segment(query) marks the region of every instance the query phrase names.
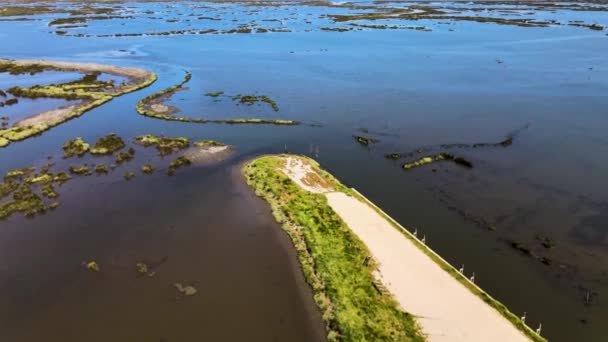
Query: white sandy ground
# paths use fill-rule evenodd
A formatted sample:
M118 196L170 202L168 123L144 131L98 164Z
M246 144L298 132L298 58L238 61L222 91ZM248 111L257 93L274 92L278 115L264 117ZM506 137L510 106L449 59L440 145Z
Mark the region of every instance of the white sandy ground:
M82 72L98 72L111 74L120 76L124 76L139 79L145 79L149 77L150 73L149 71L141 69L128 67L121 67L110 65L106 65L90 63L66 62L42 60L17 60L12 62L19 65L29 65L38 63L55 67L64 70L70 70ZM7 61L5 60L0 58L0 61Z
M42 124L47 124L50 122L54 122L59 121L71 115L72 111L76 109L78 105L69 106L51 110L33 115L19 121L14 124L15 127L25 127L37 125Z
M385 219L368 205L341 192L331 192L334 190L308 186L301 180L309 172L314 172L309 165L296 158L287 157L283 172L305 190L325 194L331 207L366 245L379 265L376 274L404 310L416 316L422 331L430 342L530 342L528 338L497 311L485 303L446 272Z

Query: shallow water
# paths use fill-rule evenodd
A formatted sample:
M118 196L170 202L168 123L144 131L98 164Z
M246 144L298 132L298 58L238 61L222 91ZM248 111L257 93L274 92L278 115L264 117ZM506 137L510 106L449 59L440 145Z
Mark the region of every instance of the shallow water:
M570 26L524 27L465 21L359 21L366 24L397 24L430 27L432 32L405 29L325 32L318 29L338 25L319 15L358 12L350 9L295 5L266 8L224 4L184 3L128 3L124 12L137 18L93 21L69 32L97 35L191 29L229 30L254 20L263 27L289 27L292 33L147 36L114 38L57 36L46 24L55 14L34 22L0 22L4 58L41 58L135 66L155 71L160 79L149 88L124 96L43 134L0 150L0 172L28 165L41 165L49 154L57 156L64 141L79 135L90 141L113 131L127 139L148 133L220 140L236 147L235 158L217 167L193 168L167 181L165 175L138 177L127 188L119 175L111 184L78 185L62 192L58 211L30 220L15 217L0 223L1 292L0 331L13 341L39 341L38 333L64 340L97 332L98 340L164 339L170 341L195 337L226 340L318 339L322 327L287 241L262 204L254 198L234 172L237 161L256 154L289 151L310 155L349 186L355 187L407 227L415 227L426 235L429 245L455 265L475 274L478 283L517 314L527 313L528 321L552 341L604 341L608 331L603 323L608 315L608 216L607 151L608 38L605 32ZM185 70L193 72L192 80L167 103L180 108L182 116L210 118L260 117L299 120L304 124L294 127L182 124L151 119L138 115L133 107L140 98L181 81ZM473 162L471 171L446 163L406 172L382 155L442 144L498 142L517 130L512 146L448 150ZM542 10L519 6L518 10L535 19L608 24L607 11ZM267 95L276 101L281 111L275 113L268 105L238 106L228 97L214 99L203 94L222 90L228 95ZM156 260L169 256L154 278L137 278L133 269L137 258ZM198 295L175 302L174 282L197 282ZM509 247L511 239L522 242L536 254L553 260L548 266ZM82 269L81 262L96 257L104 271L99 279ZM379 143L366 148L353 141L352 134L378 137ZM546 250L537 239L538 234L556 240L556 248ZM468 8L460 15L471 15L471 5L442 3L433 5ZM194 19L200 16L220 17L224 20ZM588 291L593 297L589 306L584 301ZM248 328L229 329L235 322ZM132 165L144 164L139 154ZM481 218L496 230L478 223Z

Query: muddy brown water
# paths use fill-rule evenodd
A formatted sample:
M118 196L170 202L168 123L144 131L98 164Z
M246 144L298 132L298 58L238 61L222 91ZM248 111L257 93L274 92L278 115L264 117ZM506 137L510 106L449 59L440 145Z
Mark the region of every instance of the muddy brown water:
M62 194L61 200L65 210L55 212L44 220L17 219L4 223L0 235L0 307L0 333L2 341L202 341L325 341L324 328L288 238L270 215L268 206L254 195L239 175L239 161L212 167L192 167L171 178L162 173L138 177L126 185L124 180L103 184L81 182ZM198 290L194 296L184 297L174 288L174 283L189 284ZM138 275L134 265L143 261L156 273L152 277ZM99 273L88 271L81 262L96 260L101 268Z

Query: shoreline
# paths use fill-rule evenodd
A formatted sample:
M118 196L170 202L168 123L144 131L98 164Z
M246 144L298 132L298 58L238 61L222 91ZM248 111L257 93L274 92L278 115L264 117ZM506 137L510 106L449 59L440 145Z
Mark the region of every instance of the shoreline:
M296 186L306 195L320 196L325 200L317 204L321 207L298 208L304 216L311 210L331 210L369 251L373 265L369 270L379 292L388 291L387 295L403 309L415 316L415 324L420 328L413 328L412 333L425 335L424 339L430 341L527 341L544 342L548 340L538 335L503 305L476 285L362 195L354 189L348 189L332 176L321 169L315 161L306 157L291 155L267 155L249 161L243 170L249 184L271 205L275 218L286 229L294 229L281 213L276 212L282 210L281 198L275 198L252 177L265 177L280 187ZM272 165L257 175L250 170L262 162L270 160ZM312 268L318 262L317 255L312 255ZM282 180L278 174L282 174L289 181ZM314 250L314 246L306 245L305 248ZM341 299L330 296L332 301ZM347 337L338 340L352 340ZM305 225L301 230L309 229ZM296 247L299 253L301 248Z

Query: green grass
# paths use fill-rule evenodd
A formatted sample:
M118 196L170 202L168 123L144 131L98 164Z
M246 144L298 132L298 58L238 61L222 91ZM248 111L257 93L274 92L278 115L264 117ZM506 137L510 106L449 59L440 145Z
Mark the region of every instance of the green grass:
M363 266L363 262L370 254L364 245L329 206L324 195L310 193L301 189L278 169L282 164L281 156L264 156L248 163L243 170L248 182L255 190L257 194L268 201L275 217L289 235L297 251L304 274L314 293L314 298L322 313L330 341L424 341L413 316L400 310L397 304L390 296L380 293L373 285L374 279L372 273L374 265ZM347 190L327 173L320 170L315 164L314 166L322 177L337 189Z

